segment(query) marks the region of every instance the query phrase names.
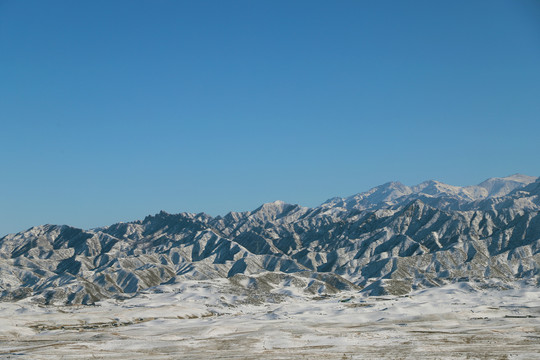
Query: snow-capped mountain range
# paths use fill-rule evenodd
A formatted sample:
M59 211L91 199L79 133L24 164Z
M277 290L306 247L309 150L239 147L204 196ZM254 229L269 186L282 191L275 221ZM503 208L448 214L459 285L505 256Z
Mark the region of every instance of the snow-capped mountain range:
M540 272L540 178L522 175L514 175L502 178L492 178L474 186L452 186L432 180L410 187L397 182L388 183L346 198L332 198L314 209L277 201L246 212L232 212L224 216L212 217L203 213L157 214L138 221L85 230L63 225L43 225L0 238L0 299L7 301L28 297L43 303L89 304L104 298L130 296L150 287L187 280L228 278L232 284L252 289L256 293L272 294L275 288L294 286L308 293L324 293L355 289L371 294L405 294L414 289L465 280L482 282L495 278L509 286L517 279L538 279Z

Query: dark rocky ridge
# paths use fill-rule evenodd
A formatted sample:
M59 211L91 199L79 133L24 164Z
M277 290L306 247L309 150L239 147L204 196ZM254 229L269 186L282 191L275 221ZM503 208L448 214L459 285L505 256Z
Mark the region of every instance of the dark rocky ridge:
M251 212L230 213L225 216L212 217L205 214L168 214L164 212L130 223L121 223L99 229L83 230L67 226L45 225L0 238L0 300L14 300L31 296L37 301L89 304L101 299L117 296L131 296L141 290L164 283L192 279L230 278L234 282L247 277L268 293L283 280L297 282L306 291L313 293L335 292L344 289L356 289L373 294L404 294L415 288L434 286L462 280L484 281L495 278L509 284L518 279L538 279L540 268L540 179L516 175L508 178L490 179L476 187L459 188L436 182L427 182L411 188L397 183L390 183L350 198L335 198L314 209L278 202L266 204ZM261 282L262 276L277 280Z

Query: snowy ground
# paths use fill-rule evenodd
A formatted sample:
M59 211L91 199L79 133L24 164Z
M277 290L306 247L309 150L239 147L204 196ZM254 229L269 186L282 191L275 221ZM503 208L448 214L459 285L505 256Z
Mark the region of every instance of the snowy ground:
M0 303L0 358L12 359L135 359L287 359L294 358L317 359L423 359L540 359L540 288L524 284L513 290L479 289L472 284L462 283L414 292L404 297L364 297L356 293L341 293L331 296L306 295L285 284L269 301L232 292L227 280L192 282L161 287L127 300L107 300L95 306L41 306L25 300L14 303Z

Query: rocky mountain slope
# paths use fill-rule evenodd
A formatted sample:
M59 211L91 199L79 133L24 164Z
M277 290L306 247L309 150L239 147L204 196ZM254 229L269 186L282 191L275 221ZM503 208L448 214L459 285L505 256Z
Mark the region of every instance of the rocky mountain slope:
M538 279L540 268L540 178L515 175L509 177L489 179L476 186L460 187L430 181L411 187L393 182L347 198L332 198L315 209L279 202L265 204L251 212L232 212L222 217L188 213L170 214L163 212L138 221L89 230L53 225L38 226L0 239L0 299L7 301L32 296L36 301L47 303L90 304L103 298L129 296L149 287L188 280L227 278L240 291L270 295L276 289L291 285L306 293L321 294L353 289L371 294L404 294L414 289L464 280L483 282L495 278L510 286L515 279Z

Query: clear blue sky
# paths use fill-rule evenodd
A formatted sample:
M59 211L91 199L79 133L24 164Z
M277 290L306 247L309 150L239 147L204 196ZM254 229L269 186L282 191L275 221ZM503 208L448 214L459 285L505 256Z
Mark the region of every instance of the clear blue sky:
M331 197L350 195L394 179L410 185L432 178L455 185L476 184L489 177L519 173L540 176L540 2L536 0L360 1L17 1L0 0L0 235L45 223L68 224L85 228L138 219L162 209L169 212L206 212L213 215L256 208L262 203L279 199L312 207Z

